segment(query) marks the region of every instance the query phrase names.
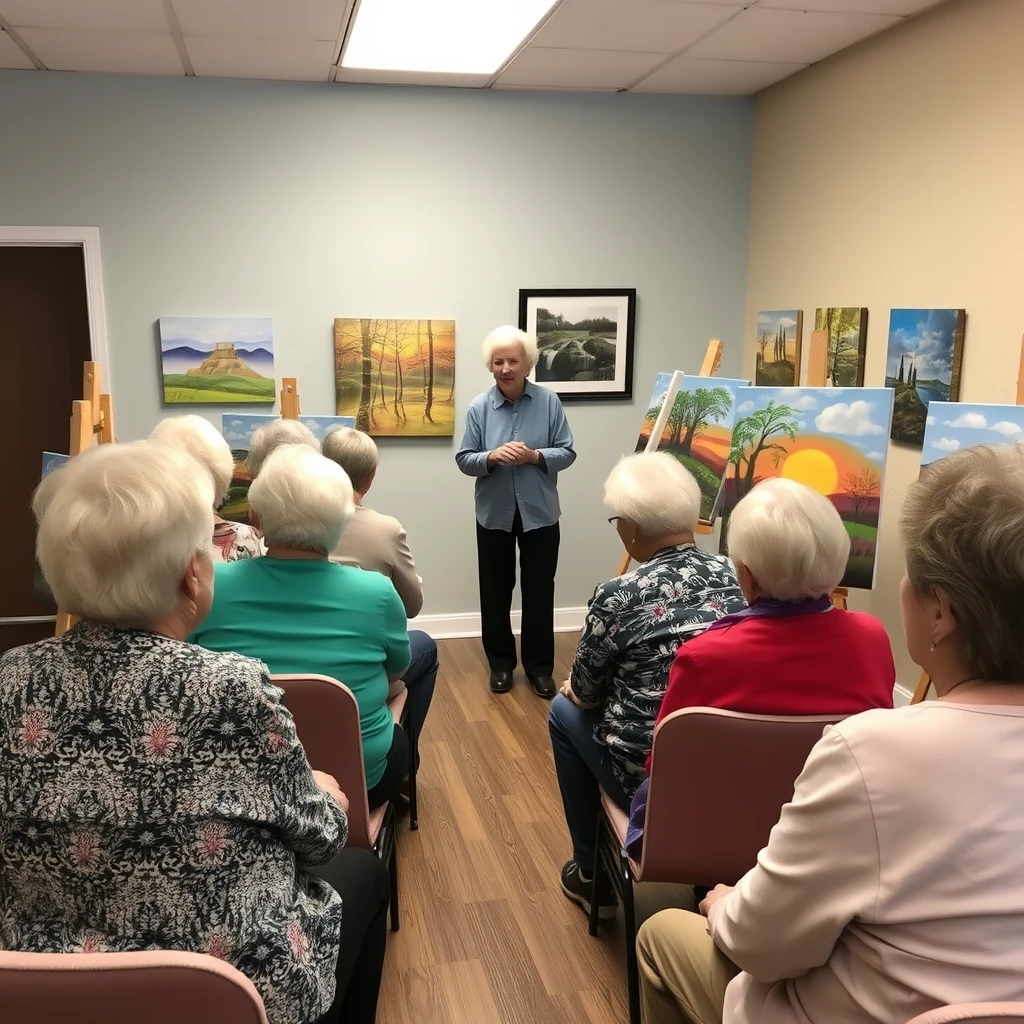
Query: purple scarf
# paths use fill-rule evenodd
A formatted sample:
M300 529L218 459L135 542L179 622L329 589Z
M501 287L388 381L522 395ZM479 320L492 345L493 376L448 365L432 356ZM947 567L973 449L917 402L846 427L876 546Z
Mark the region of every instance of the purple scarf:
M759 599L752 605L741 611L723 616L708 627L707 632L728 627L749 618L779 618L822 613L832 610L833 604L829 595L795 602L781 601L770 599ZM649 779L645 779L633 797L630 808L629 819L623 853L638 861L642 853L642 840L649 784Z

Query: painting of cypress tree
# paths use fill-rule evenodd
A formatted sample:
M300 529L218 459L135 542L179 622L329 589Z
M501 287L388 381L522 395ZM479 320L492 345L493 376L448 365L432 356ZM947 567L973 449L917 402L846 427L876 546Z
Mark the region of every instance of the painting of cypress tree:
M796 386L799 382L803 314L801 310L759 311L757 315L757 346L755 379L756 385L777 386Z

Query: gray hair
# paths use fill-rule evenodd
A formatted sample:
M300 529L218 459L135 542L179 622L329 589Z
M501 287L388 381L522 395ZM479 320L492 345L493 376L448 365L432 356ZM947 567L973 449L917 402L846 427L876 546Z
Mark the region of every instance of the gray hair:
M510 325L503 325L492 330L485 338L483 344L483 358L484 366L490 371L492 367L493 355L496 349L502 347L513 344L521 345L528 373L536 366L539 356L536 339L524 331Z
M1004 446L979 445L954 452L924 468L918 480L910 485L900 513L899 529L909 583L917 596L929 595L939 588L948 595L965 666L974 678L997 682L1024 682L1024 646L1021 641L1021 609L1024 604L1024 449L1020 445Z
M88 450L51 473L36 489L32 506L38 522L36 553L44 576L59 607L73 615L126 627L143 627L171 611L178 602L181 583L192 556L212 548L214 487L208 470L188 453L151 440L122 444L107 444Z
M612 470L605 482L604 504L616 515L634 522L639 533L648 538L656 538L693 530L699 520L701 497L699 486L693 476L677 459L667 452L636 453L621 459Z
M247 465L251 478L255 480L271 452L284 445L306 445L319 453L320 444L310 429L299 420L281 418L258 428L253 434L250 444Z
M282 446L273 451L249 489L249 505L258 514L264 539L267 545L326 554L336 547L344 529L354 513L353 488L347 475L341 467L304 444Z
M227 495L234 471L234 462L229 445L220 432L204 417L194 414L166 418L158 423L151 433L149 439L187 452L205 467L211 475L215 492L215 504L219 505Z
M366 433L349 427L339 427L330 431L326 436L322 445L322 453L325 457L338 464L347 474L355 491L362 494L369 488L378 467L379 456L377 447L373 439Z
M729 519L728 532L729 553L735 565L745 564L765 597L783 601L796 601L830 594L839 584L846 570L851 546L850 537L835 506L822 493L793 480L778 478L764 481L753 488L736 506Z

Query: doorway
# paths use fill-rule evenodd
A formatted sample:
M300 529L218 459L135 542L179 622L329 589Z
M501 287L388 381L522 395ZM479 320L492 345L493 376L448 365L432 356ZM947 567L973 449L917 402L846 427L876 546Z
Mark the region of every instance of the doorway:
M35 245L0 245L0 348L6 379L6 401L0 405L0 428L5 441L6 500L0 506L0 534L5 540L5 571L0 574L0 652L53 634L55 607L35 594L35 524L30 507L31 495L40 478L42 451L68 453L71 403L82 396L82 364L93 357L85 248L81 245L39 244Z

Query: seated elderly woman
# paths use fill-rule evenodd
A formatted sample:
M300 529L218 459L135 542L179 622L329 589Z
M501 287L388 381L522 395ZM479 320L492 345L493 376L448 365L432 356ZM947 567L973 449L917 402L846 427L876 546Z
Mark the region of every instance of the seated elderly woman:
M645 777L644 762L649 749L657 710L663 698L676 646L722 616L746 606L727 558L705 553L695 546L693 532L699 518L700 492L697 483L680 462L666 452L632 455L620 461L605 482L605 501L627 553L640 564L630 572L600 585L592 597L569 679L553 701L548 718L557 774L574 857L562 868L561 883L564 896L590 910L591 877L595 860L595 826L601 787L624 809ZM601 894L600 915L607 917L615 914L615 900L610 890Z
M35 952L177 950L211 954L232 963L256 984L271 1024L374 1020L386 937L388 873L369 851L345 850L347 799L331 777L311 771L287 710L259 662L233 654L212 653L184 641L211 605L214 489L208 472L185 452L146 441L93 448L48 476L35 495L38 561L59 605L81 619L68 633L0 654L0 812L4 825L0 878L0 948Z
M262 552L259 533L252 525L227 521L216 511L223 503L228 494L234 470L234 462L229 445L220 432L205 417L191 414L167 418L159 422L150 435L150 439L186 451L208 470L214 483L215 501L213 543L212 553L215 561L231 561L259 557Z
M411 658L405 610L392 583L385 576L328 560L354 510L352 485L342 468L304 445L287 445L272 452L249 490L252 521L261 529L268 549L263 558L217 566L215 598L209 615L193 635L195 642L213 650L235 651L263 661L274 674L307 673L328 675L346 684L358 700L369 803L371 810L398 796L409 769L409 747L405 733L394 722L387 704L389 681L402 678Z
M301 420L280 418L256 429L252 436L246 463L251 479L255 480L271 453L283 445L306 445L319 453L320 444L310 429Z

